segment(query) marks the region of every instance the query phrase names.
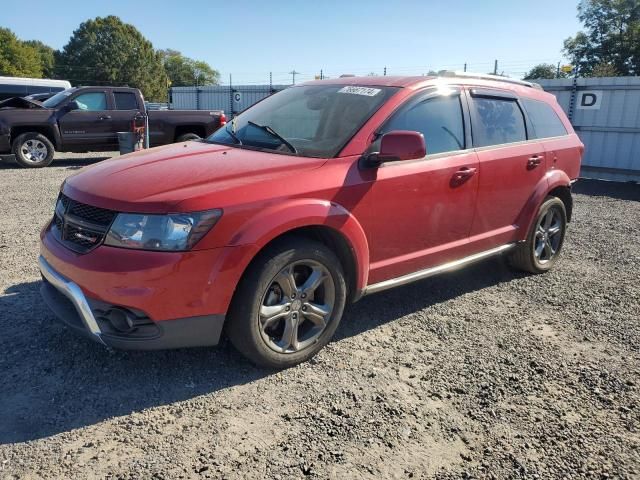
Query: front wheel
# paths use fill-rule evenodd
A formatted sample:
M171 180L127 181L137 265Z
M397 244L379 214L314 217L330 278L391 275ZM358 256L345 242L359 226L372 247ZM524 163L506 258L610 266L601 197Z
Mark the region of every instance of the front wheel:
M55 150L53 145L49 139L40 133L34 132L28 132L20 135L12 142L12 152L14 153L16 161L20 166L30 168L39 168L47 166L52 162Z
M233 345L259 367L288 368L309 359L325 346L333 335L341 319L346 301L347 292L343 270L339 260L331 250L321 243L301 238L290 238L268 247L249 267L238 287L230 309L227 327L227 333Z
M548 197L541 205L527 237L526 241L518 245L510 257L510 262L515 268L533 273L544 273L550 270L558 259L564 240L567 223L566 209L564 204L558 197Z

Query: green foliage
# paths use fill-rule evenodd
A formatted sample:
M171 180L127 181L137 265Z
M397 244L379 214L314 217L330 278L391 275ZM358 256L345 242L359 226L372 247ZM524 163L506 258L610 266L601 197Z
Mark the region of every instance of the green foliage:
M211 85L215 85L219 83L219 72L203 61L199 61L183 56L179 51L169 49L158 51L163 59L164 68L172 86Z
M40 55L37 49L19 40L11 30L4 28L0 28L0 75L9 76L41 78L43 73Z
M56 58L56 76L70 80L75 85L122 85L139 88L149 101L162 101L166 99L168 80L163 66L161 54L155 51L152 44L132 25L124 23L116 15L92 19L82 23Z
M23 43L35 49L38 53L40 59L40 63L42 68L42 74L44 78L53 78L55 69L54 70L55 62L55 53L54 49L46 45L42 42L37 40L30 40Z
M559 73L557 67L551 64L547 64L543 63L535 66L524 76L524 80L546 79L563 78L567 75L561 71Z
M580 76L590 76L600 72L609 74L613 72L619 75L640 75L640 0L582 0L578 7L578 17L584 25L585 30L564 41L564 51L578 69Z
M606 63L600 63L594 67L590 73L589 77L613 77L620 76L619 72L614 65Z

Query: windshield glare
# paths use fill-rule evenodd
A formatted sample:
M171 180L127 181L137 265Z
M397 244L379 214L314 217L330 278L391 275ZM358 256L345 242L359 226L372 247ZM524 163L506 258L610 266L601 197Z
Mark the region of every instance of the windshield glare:
M53 96L42 103L43 106L47 108L53 108L60 104L76 90L75 88L70 88L57 93Z
M335 156L362 126L398 88L392 87L378 87L331 85L310 85L306 86L291 87L265 99L236 117L224 128L219 129L207 139L207 141L238 146L271 150L280 153L286 153L304 156L327 158Z

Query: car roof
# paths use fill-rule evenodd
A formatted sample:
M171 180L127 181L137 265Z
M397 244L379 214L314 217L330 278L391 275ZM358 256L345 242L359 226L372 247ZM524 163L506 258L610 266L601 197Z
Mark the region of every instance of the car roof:
M539 85L523 81L505 78L504 80L487 75L459 74L449 74L441 76L368 76L362 77L352 76L310 81L300 85L346 85L377 87L393 87L406 88L414 90L422 89L431 86L454 85L462 86L492 88L513 91L516 95L549 101L556 98L551 94L544 92Z

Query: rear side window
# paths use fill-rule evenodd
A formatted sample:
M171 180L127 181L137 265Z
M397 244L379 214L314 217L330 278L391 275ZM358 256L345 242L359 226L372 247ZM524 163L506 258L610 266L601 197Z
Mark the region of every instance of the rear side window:
M135 94L128 92L114 92L113 95L114 95L115 105L116 110L138 110L137 100Z
M546 138L567 135L567 130L559 117L553 108L545 102L526 98L522 100L525 109L533 126L534 133L533 138Z
M526 140L526 131L524 117L516 100L484 97L472 97L475 108L475 122L472 129L475 147L480 147L524 141Z
M462 108L459 95L453 96L443 96L430 98L400 111L384 126L384 133L396 130L405 130L422 132L425 139L427 154L433 154L461 150L465 148L464 141L464 130Z

